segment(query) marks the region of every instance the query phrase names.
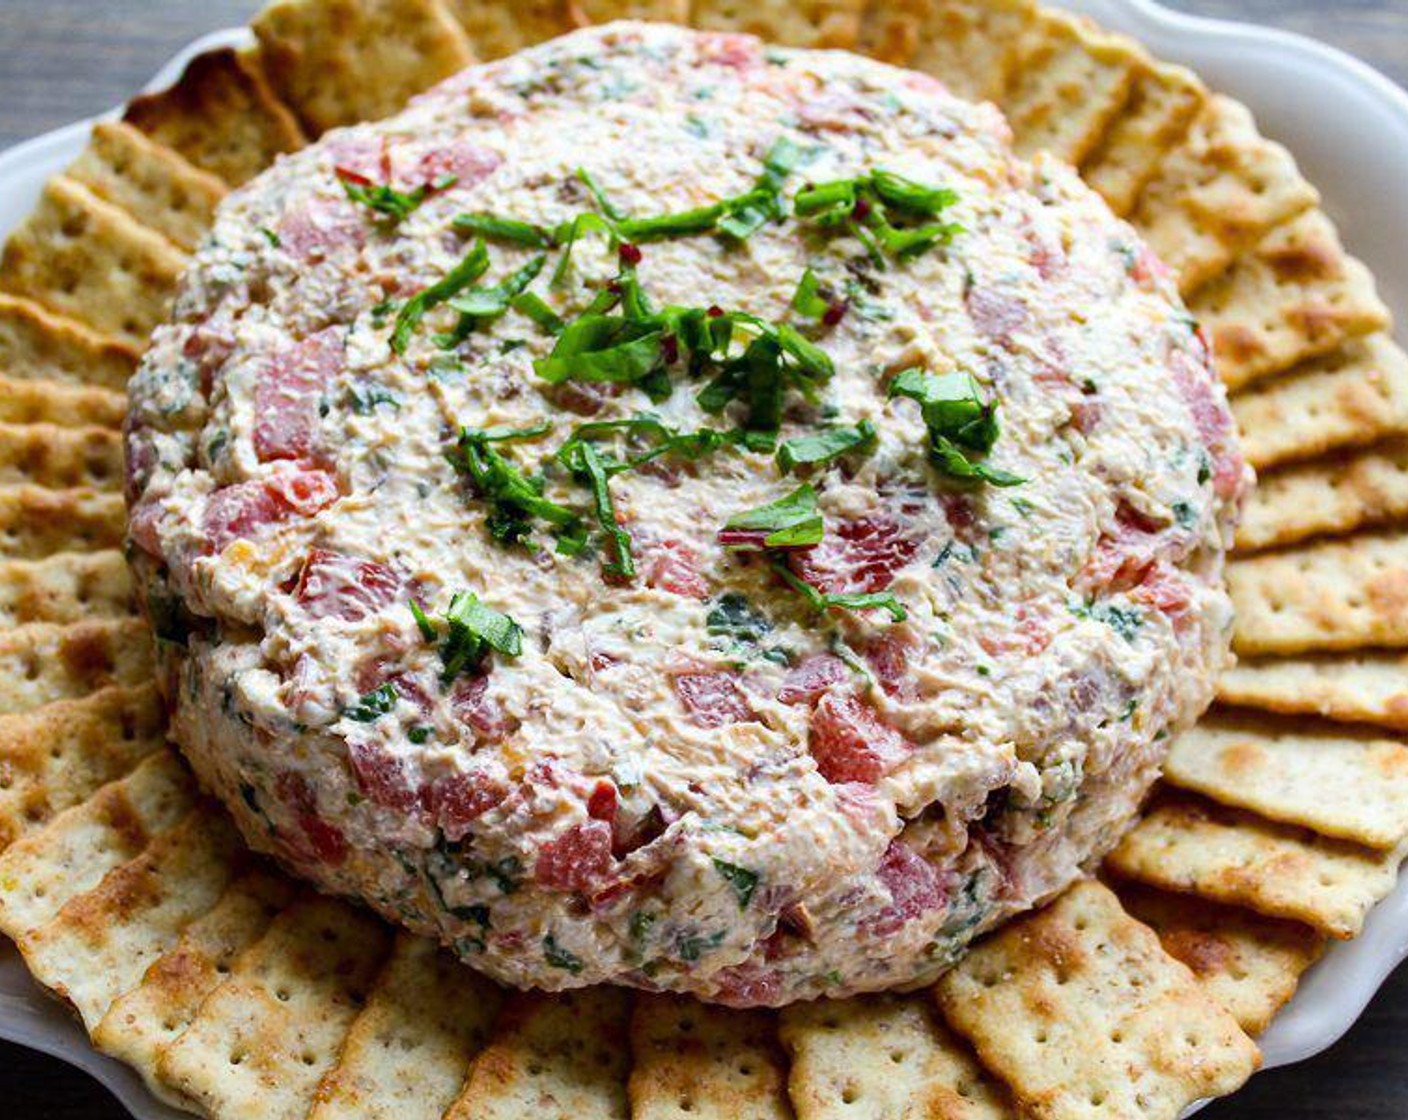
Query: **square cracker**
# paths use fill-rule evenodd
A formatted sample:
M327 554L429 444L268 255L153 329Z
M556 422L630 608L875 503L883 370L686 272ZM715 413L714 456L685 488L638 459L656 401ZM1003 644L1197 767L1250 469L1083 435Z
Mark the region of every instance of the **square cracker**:
M161 235L140 225L129 214L61 175L46 183L37 207L7 241L0 263L0 287L14 295L30 299L58 314L70 316L139 350L144 349L151 330L165 319L170 299L187 257Z
M156 836L134 860L111 871L94 889L70 899L52 920L21 938L19 947L32 976L75 1008L88 1031L93 1030L116 998L137 986L148 965L170 947L189 923L211 909L235 875L242 844L233 825L216 804L201 803L176 826Z
M1408 533L1386 532L1317 543L1293 550L1235 559L1226 566L1227 585L1237 615L1234 632L1234 649L1245 654L1296 653L1311 650L1341 650L1374 645L1394 647L1408 646Z
M567 0L523 0L514 4L486 3L481 0L446 0L446 5L465 32L472 52L477 59L488 61L508 55L571 30L578 24Z
M164 746L165 713L154 683L137 686L113 686L79 699L58 701L30 712L0 716L0 771L6 780L0 786L0 851L20 837L35 832L58 813L88 798L102 786L129 773L143 759Z
M1038 10L1032 0L898 0L894 4L872 0L862 14L858 44L861 52L894 64L907 66L935 76L959 96L974 100L994 99L1004 91L1016 62L1018 41Z
M1347 340L1389 327L1390 317L1365 266L1345 253L1333 224L1319 209L1310 209L1276 229L1234 263L1228 271L1193 294L1189 307L1209 335L1221 380L1234 392L1255 380L1286 371L1298 363L1328 353Z
M0 488L0 558L39 560L60 552L115 549L122 547L126 526L126 510L122 494L83 488L56 490L25 484Z
M864 0L703 0L693 0L689 16L691 25L707 30L747 32L777 45L790 47L852 49L858 41Z
M111 685L137 686L151 680L154 670L151 631L143 619L124 618L57 625L38 622L0 633L0 715L30 711L56 701L80 697Z
M150 756L126 777L104 786L89 799L57 815L41 829L12 844L0 857L0 932L16 940L51 920L69 900L96 886L109 871L135 857L155 835L175 825L195 804L194 782L175 753L165 749Z
M159 1080L209 1114L225 1120L302 1120L313 1102L321 1076L332 1067L389 947L390 932L378 918L330 898L307 895L276 917L262 938L237 959L226 981L210 992L184 1032L160 1050L157 1063Z
M1300 923L1267 918L1241 908L1221 905L1193 896L1127 884L1117 891L1121 902L1130 914L1151 927L1158 935L1164 950L1188 966L1210 997L1234 1016L1243 1030L1255 1036L1265 1029L1276 1013L1294 994L1301 974L1322 954L1326 938Z
M498 988L431 940L400 931L390 959L379 976L366 1005L352 1026L335 1067L324 1076L308 1120L438 1120L458 1095L472 1059L486 1044L503 995Z
M382 118L402 108L410 98L475 61L464 32L437 0L275 0L259 12L250 25L259 41L262 62L272 82L312 136L341 125Z
M1220 94L1209 99L1195 118L1183 142L1167 154L1158 173L1147 184L1131 219L1152 247L1177 274L1181 291L1186 295L1226 270L1240 253L1256 244L1272 229L1319 202L1318 192L1302 177L1289 151L1259 134L1249 109Z
M50 423L72 426L100 425L115 428L120 427L126 410L126 399L121 393L102 388L72 385L44 379L25 380L0 374L0 422L16 424Z
M1016 1120L1017 1114L1006 1088L982 1070L968 1045L937 1021L929 999L922 996L879 995L796 1003L782 1009L780 1035L791 1057L789 1093L799 1120Z
M256 60L228 47L202 53L191 60L176 83L166 90L138 96L128 103L123 120L181 155L192 164L234 186L242 185L272 163L277 156L301 147L307 142L292 112L278 100Z
M1270 381L1249 388L1232 399L1231 407L1240 431L1243 450L1249 462L1258 470L1348 447L1362 447L1392 435L1408 433L1408 356L1387 334L1380 332L1353 340Z
M1318 534L1340 534L1397 521L1408 515L1408 439L1398 438L1365 450L1339 452L1324 458L1280 468L1263 475L1248 500L1236 536L1236 547L1245 552L1296 543Z
M122 391L136 366L140 347L99 333L79 322L53 313L33 301L0 292L0 374L15 380L53 380L69 385L91 385L118 392Z
M1312 714L1339 721L1368 723L1408 732L1408 653L1372 650L1286 658L1243 659L1218 678L1218 697L1225 702L1288 714Z
M101 426L64 427L50 423L30 424L9 424L0 422L0 486L30 483L48 488L62 489L84 487L102 490L120 489L123 478L123 449L121 431Z
M1100 142L1128 100L1135 79L1145 65L1144 53L1131 41L1103 31L1084 18L1057 11L1041 9L1020 38L1011 80L998 100L1014 132L1016 151L1027 156L1043 150L1077 166Z
M1408 837L1408 745L1328 725L1293 722L1265 714L1222 711L1209 712L1197 725L1176 738L1165 761L1164 781L1224 804L1246 809L1278 822L1306 827L1325 835L1381 849L1395 848Z
M133 595L130 571L124 558L117 549L92 552L62 553L43 560L0 560L0 627L8 628L38 622L67 624L93 618L123 617L132 613Z
M193 252L213 221L215 210L226 190L223 180L192 165L176 152L150 138L130 124L104 120L95 125L87 147L65 173L69 178L89 188L94 194L122 208L147 227L158 232L184 251Z
M1114 894L1099 883L1085 882L1072 887L1051 906L1012 923L976 947L934 986L939 1006L950 1025L973 1043L984 1063L1009 1083L1024 1115L1040 1120L1147 1117L1175 1120L1187 1105L1202 1097L1229 1093L1241 1085L1260 1063L1257 1049L1229 1014L1206 995L1185 965L1165 953L1154 933L1124 912Z
M159 1049L183 1032L206 995L220 984L237 957L264 934L276 913L287 905L296 891L292 882L283 876L256 869L230 885L213 908L186 927L174 945L149 966L138 985L118 998L92 1033L94 1044L102 1051L127 1063L139 1072L154 1093L178 1107L190 1105L157 1081L155 1065Z
M708 1005L688 997L666 994L637 996L634 1003L630 1030L633 1064L628 1083L632 1120L677 1120L694 1116L704 1120L730 1120L746 1116L753 1120L791 1120L792 1111L787 1094L786 1064L776 1035L776 1014L758 1010L737 1010Z
M1118 875L1167 890L1190 893L1225 904L1243 906L1267 916L1299 921L1326 935L1346 939L1357 936L1370 909L1395 886L1403 850L1387 853L1332 839L1304 829L1273 823L1245 812L1216 805L1187 795L1170 796L1148 813L1107 858L1106 867Z
M1126 104L1106 132L1101 144L1087 156L1081 167L1082 178L1103 196L1116 214L1123 216L1133 211L1144 185L1154 176L1165 155L1181 141L1209 94L1195 74L1181 67L1150 61L1137 72Z
M630 1059L628 1032L631 996L628 991L606 985L555 993L509 992L490 1044L476 1057L463 1092L445 1116L447 1120L576 1120L580 1117L626 1120L630 1113L626 1085Z

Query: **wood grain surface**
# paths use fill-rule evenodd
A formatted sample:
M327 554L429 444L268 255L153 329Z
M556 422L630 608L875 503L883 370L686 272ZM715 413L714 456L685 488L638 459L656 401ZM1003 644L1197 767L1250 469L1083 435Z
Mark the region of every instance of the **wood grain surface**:
M258 5L250 0L0 0L0 147L109 108L131 94L177 49L204 32L244 22ZM1201 1116L1211 1120L1404 1120L1408 1117L1408 967L1393 976L1349 1036L1325 1054L1296 1066L1259 1075L1240 1094L1209 1107ZM1408 87L1408 0L1167 0L1169 6L1202 14L1264 23L1311 35L1352 52ZM0 1116L8 1120L119 1120L126 1114L100 1086L56 1060L0 1043ZM1401 321L1408 321L1408 309L1397 309Z

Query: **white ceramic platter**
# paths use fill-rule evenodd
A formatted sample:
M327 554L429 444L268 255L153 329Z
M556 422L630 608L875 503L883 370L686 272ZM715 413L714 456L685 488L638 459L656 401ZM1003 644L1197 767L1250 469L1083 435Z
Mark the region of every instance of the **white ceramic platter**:
M1362 62L1303 37L1260 27L1191 17L1169 11L1150 0L1062 0L1065 6L1088 13L1105 26L1137 37L1158 57L1190 66L1212 86L1250 104L1264 132L1291 147L1308 178L1322 190L1326 210L1335 218L1349 247L1370 265L1391 308L1408 316L1408 135L1408 94ZM1266 1068L1300 1061L1329 1047L1353 1024L1388 974L1408 955L1408 883L1407 879L1371 913L1361 938L1336 945L1304 977L1298 992L1261 1040ZM95 1053L74 1021L31 982L14 948L0 943L0 1037L56 1056L89 1072L107 1086L139 1120L175 1120L182 1115L158 1103L129 1069ZM44 181L79 154L92 122L84 120L0 153L0 236L16 225L31 208ZM246 29L231 29L202 38L185 49L154 77L150 89L170 84L193 55L214 47L247 42Z

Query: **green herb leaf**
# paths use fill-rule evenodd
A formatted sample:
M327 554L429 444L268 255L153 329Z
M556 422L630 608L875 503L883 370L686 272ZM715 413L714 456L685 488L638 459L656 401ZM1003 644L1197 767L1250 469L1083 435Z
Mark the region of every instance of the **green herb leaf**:
M820 321L830 308L830 301L821 295L821 285L813 270L808 268L804 272L791 301L791 307L805 317Z
M917 401L930 438L930 458L935 467L948 476L960 481L983 482L1005 487L1021 484L1024 479L973 457L991 450L999 435L995 404L983 401L977 382L967 373L955 372L937 375L916 368L903 371L891 382L889 397L903 396Z
M746 909L760 880L757 872L713 857L712 863L720 875L729 883L738 899L740 910Z
M611 203L604 191L595 181L588 171L582 167L578 167L575 172L576 177L585 185L603 214L614 221L620 221L625 217L624 213Z
M410 192L401 192L388 185L379 185L359 182L343 174L338 175L347 197L352 201L365 206L390 220L393 225L402 221L421 204L430 193L429 187L421 186Z
M481 240L476 242L466 255L444 278L421 291L406 301L397 314L390 341L391 349L398 354L404 353L414 332L429 310L452 297L470 285L486 271L489 265L488 251Z
M593 382L637 382L656 369L662 360L662 331L659 327L618 316L586 314L566 326L559 335L550 355L534 362L535 372L547 382L557 384L570 380Z
M835 608L854 610L884 609L896 623L905 621L908 617L906 609L892 592L855 593L822 593L792 572L785 562L778 560L773 563L774 571L790 586L801 594L816 611L822 612Z
M621 219L616 226L620 236L631 242L645 242L711 231L725 212L725 203L719 203L680 212L643 218Z
M373 722L394 709L399 697L392 682L386 682L377 688L362 695L355 706L345 710L344 714L354 721L368 723Z
M423 606L416 599L410 599L409 606L418 628L423 638L428 644L435 641L438 633L433 623L428 616Z
M564 329L565 323L541 297L531 292L523 292L509 301L512 308L527 317L548 334L558 334Z
M814 545L821 541L824 531L823 518L817 508L817 493L810 484L803 484L791 493L776 501L736 515L728 520L719 534L719 540L727 547L743 549L796 548Z
M549 933L543 939L543 953L545 961L553 967L565 970L575 975L581 972L584 966L583 961L573 953L558 944L553 934Z
M538 254L495 286L471 287L450 299L449 305L464 315L477 319L491 319L502 315L515 297L522 293L541 271L546 261L545 255Z
M442 681L448 683L465 670L477 667L491 649L512 657L520 656L522 647L522 630L513 619L484 605L474 593L456 592L444 616L449 629L441 648L443 666Z
M869 184L875 194L887 205L919 215L934 215L958 201L958 193L948 188L927 186L883 169L878 169L870 173Z
M467 473L476 492L489 505L488 530L495 539L508 542L518 542L529 536L534 518L545 521L557 530L561 541L579 541L579 519L574 512L542 496L542 481L530 478L489 444L496 439L514 438L523 434L510 431L501 434L465 429L461 433L452 462Z
M753 608L745 596L735 592L727 592L719 598L706 617L706 629L711 634L728 636L742 642L756 642L773 628L767 619Z
M581 442L578 456L581 466L581 472L590 483L599 526L612 542L613 558L604 564L605 573L627 580L634 579L636 573L632 551L632 537L618 524L609 486L609 475L604 462L594 446L588 442Z
M547 229L529 222L506 218L484 213L464 213L455 217L452 224L456 231L533 248L548 248L554 244L553 237Z
M783 473L788 473L800 466L815 466L825 464L853 451L868 452L874 448L876 439L876 428L870 420L864 419L857 424L837 427L789 440L777 450L777 462Z

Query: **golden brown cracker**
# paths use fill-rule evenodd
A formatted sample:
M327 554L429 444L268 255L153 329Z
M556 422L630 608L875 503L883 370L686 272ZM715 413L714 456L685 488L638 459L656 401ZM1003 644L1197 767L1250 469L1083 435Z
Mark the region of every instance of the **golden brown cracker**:
M102 388L72 385L44 379L25 380L0 374L0 424L30 424L49 423L72 427L97 425L115 428L120 426L126 410L126 399L122 394Z
M715 0L692 0L689 15L691 25L706 30L743 32L756 35L767 42L789 47L851 49L857 44L864 0Z
M72 623L94 618L122 617L132 613L133 600L130 574L123 555L115 549L95 552L62 553L42 560L0 560L0 627L14 627L36 622Z
M1304 655L1290 658L1242 659L1218 678L1218 695L1223 702L1287 714L1317 715L1338 721L1367 723L1408 732L1408 653L1368 650L1337 654Z
M478 0L447 0L447 6L465 32L472 52L476 58L487 61L508 55L571 30L578 25L568 0L530 0L512 5L483 3Z
M936 77L958 96L976 100L996 98L1005 90L1017 59L1017 43L1038 10L1031 0L898 0L894 3L871 0L862 13L858 43L860 51L894 64L908 66Z
M55 701L80 697L111 685L133 686L148 682L153 672L151 633L144 621L137 618L85 621L66 625L35 623L0 632L0 715L29 711Z
M125 532L126 510L121 494L84 488L57 490L25 484L0 488L0 558L40 560L62 552L116 549L122 546Z
M53 381L76 386L89 385L121 393L136 366L139 347L97 332L84 324L54 313L32 301L0 292L0 374L10 379Z
M101 490L121 488L123 476L123 450L121 432L101 426L63 427L52 423L24 424L0 423L0 487L28 483L48 488L63 489L86 487Z

